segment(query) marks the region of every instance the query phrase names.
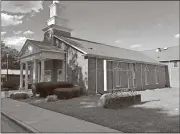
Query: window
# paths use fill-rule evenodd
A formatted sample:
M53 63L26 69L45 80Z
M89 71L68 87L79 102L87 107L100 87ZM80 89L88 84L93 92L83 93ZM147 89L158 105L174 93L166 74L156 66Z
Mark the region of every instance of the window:
M178 62L176 61L174 61L174 68L177 68L178 66Z
M121 63L115 62L115 77L116 87L121 87L121 82L122 84L121 80L122 81L121 75L122 71L120 64Z
M145 85L148 85L148 73L147 66L146 64L145 71Z
M159 75L158 71L158 67L156 65L155 70L155 78L156 84L159 84L159 76L158 73Z
M132 71L133 75L133 85L135 88L136 84L135 74L136 70L135 63L133 63L133 73Z

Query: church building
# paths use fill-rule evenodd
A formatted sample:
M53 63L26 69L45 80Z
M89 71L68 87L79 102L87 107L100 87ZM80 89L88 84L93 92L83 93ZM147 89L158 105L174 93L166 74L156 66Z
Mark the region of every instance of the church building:
M167 66L151 58L140 52L135 51L113 46L77 38L71 36L72 29L69 28L67 24L68 20L64 18L63 14L65 6L61 4L57 1L53 1L53 4L50 5L50 17L47 22L47 27L43 29L44 37L43 41L31 40L27 39L19 54L20 58L21 69L20 82L20 88L27 90L29 83L45 82L68 81L81 86L90 94L102 94L111 90L116 89L121 89L125 88L130 89L140 90L169 87L169 79ZM26 69L25 82L25 87L23 87L23 65ZM30 70L30 77L28 77L28 70Z

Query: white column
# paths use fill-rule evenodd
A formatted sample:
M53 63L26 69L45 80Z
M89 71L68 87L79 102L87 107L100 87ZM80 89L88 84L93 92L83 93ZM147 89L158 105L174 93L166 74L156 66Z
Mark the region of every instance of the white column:
M107 91L107 67L106 60L103 60L104 74L104 91Z
M33 67L33 83L37 83L37 62L38 61L34 60Z
M45 60L43 59L41 59L41 82L44 82L44 74L45 64L44 66L45 62L44 64Z
M23 89L23 63L20 63L20 89L19 90Z
M26 70L25 71L25 90L28 90L28 62L26 62L25 65Z

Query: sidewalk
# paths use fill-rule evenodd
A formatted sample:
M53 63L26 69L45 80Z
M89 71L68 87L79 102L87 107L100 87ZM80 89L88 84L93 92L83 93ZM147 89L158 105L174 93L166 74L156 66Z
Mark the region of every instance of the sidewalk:
M43 133L50 132L54 132L52 133L59 132L63 133L68 132L77 132L75 133L82 132L92 132L90 133L97 132L120 132L116 130L115 130L105 127L92 123L81 120L73 117L67 116L62 114L47 110L25 103L14 100L7 98L1 99L2 103L1 104L1 110L3 113L11 116L33 129L37 132L45 132Z

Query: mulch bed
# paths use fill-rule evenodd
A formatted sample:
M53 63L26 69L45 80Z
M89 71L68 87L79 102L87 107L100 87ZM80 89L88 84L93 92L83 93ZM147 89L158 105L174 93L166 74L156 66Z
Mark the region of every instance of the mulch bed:
M166 133L175 132L179 132L179 116L170 116L164 113L160 113L161 109L154 109L140 108L130 107L118 109L102 109L104 108L98 106L98 101L100 96L82 96L82 97L70 99L68 100L59 100L55 102L49 102L39 101L38 103L34 100L28 99L23 101L39 107L57 112L74 117L87 121L91 122L107 127L128 133L129 132L137 132L141 133L146 132L168 132Z

